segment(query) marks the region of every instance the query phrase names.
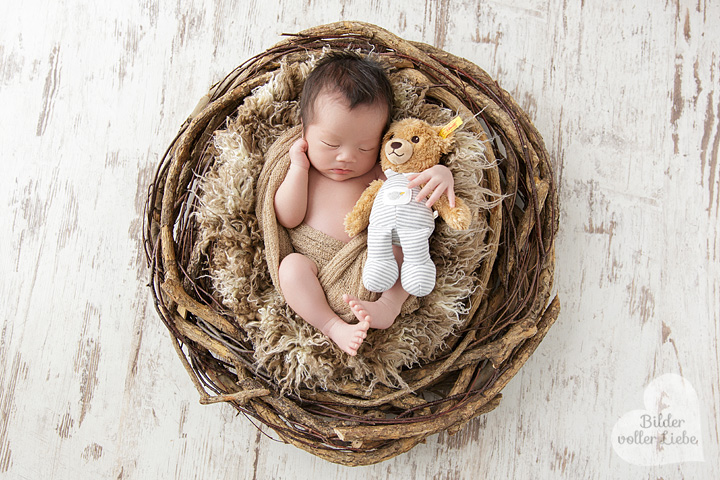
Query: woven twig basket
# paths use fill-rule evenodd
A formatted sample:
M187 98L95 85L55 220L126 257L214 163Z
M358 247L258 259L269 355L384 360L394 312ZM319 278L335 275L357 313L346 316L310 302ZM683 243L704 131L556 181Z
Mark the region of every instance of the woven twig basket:
M558 222L557 198L550 159L538 132L516 102L481 69L465 60L428 45L404 40L371 24L344 22L312 28L288 38L240 66L210 90L182 127L160 163L148 195L144 241L151 272L151 285L157 310L172 336L175 349L199 392L201 404L228 402L241 412L271 427L282 440L330 461L346 465L368 465L395 457L440 431L455 433L470 419L493 410L499 403L501 390L528 359L558 315L560 307L557 297L550 301L554 267L554 239ZM369 395L361 385L348 384L339 391L280 393L282 389L254 367L253 348L241 331L240 323L214 297L211 284L200 275L190 275L188 263L197 228L192 214L197 206L197 181L213 162L208 147L214 132L221 127L253 89L267 82L283 61L303 61L325 49L349 48L377 54L397 69L410 69L427 88L426 99L470 117L479 115L465 127L475 130L488 146L486 156L497 165L484 176L485 187L505 196L503 202L485 213L491 231L490 240L491 254L478 265L478 293L471 298L462 331L446 355L430 363L406 370L402 375L409 387L400 389L378 386Z

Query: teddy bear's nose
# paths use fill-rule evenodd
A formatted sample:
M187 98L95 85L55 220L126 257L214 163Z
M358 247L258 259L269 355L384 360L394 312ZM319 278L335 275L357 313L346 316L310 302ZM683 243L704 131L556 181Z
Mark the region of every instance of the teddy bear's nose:
M396 149L400 148L402 145L402 143L400 142L393 142L390 144L391 148Z

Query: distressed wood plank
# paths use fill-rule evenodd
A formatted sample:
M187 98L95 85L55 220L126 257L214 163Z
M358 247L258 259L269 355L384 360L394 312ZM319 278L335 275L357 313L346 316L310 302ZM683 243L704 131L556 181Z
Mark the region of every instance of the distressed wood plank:
M4 320L0 334L0 476L27 478L364 478L467 478L492 475L501 478L718 478L720 347L720 168L720 5L707 1L608 3L549 0L435 0L395 3L317 0L299 3L288 0L233 2L139 0L135 3L90 5L72 0L61 4L38 1L5 7L0 32L0 157L3 163L0 251L0 303ZM149 302L141 240L141 217L148 183L168 142L209 87L242 61L279 41L279 34L341 19L375 22L405 38L433 44L480 65L520 102L542 133L557 167L563 223L557 245L556 289L563 299L562 314L534 355L504 390L501 405L487 416L470 421L457 435L438 434L404 455L378 465L353 469L333 465L270 439L226 405L202 406ZM663 373L680 373L698 392L706 462L640 467L623 462L610 447L611 426L627 411L642 408L644 386Z

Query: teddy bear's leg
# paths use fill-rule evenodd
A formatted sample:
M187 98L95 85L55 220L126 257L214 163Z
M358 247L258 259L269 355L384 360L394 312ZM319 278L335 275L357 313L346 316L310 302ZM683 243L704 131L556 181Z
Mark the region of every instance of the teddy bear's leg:
M367 240L368 254L366 262L363 271L363 283L366 289L372 292L383 292L391 288L397 280L399 274L398 269L397 262L393 253L392 242L392 229L385 227L377 227L372 225L368 227L368 236Z
M427 295L434 289L436 278L436 268L430 256L428 240L433 230L432 228L415 228L413 229L398 229L398 233L403 251L403 260L400 277L403 288L409 293L418 297Z

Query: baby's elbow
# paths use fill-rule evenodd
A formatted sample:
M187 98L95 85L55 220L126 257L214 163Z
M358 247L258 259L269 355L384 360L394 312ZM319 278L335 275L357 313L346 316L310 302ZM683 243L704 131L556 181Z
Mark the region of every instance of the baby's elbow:
M280 220L279 223L284 227L287 229L292 229L298 226L302 223L302 219L298 220L293 219L292 221L284 221Z
M294 228L301 224L304 218L304 213L298 212L278 212L276 209L276 217L279 224L288 229Z

